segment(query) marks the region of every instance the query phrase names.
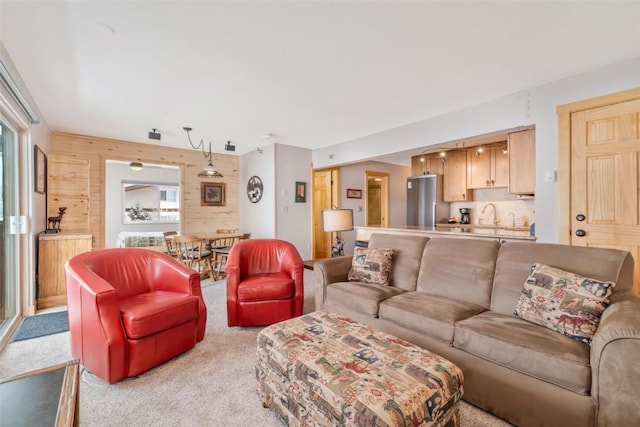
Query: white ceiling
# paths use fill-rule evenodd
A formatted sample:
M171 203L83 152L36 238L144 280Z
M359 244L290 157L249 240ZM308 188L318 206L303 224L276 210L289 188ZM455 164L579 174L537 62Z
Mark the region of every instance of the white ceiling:
M213 141L213 151L223 152L224 141L231 140L238 148L235 155L274 142L314 149L332 145L483 102L640 54L640 2L550 2L532 1L474 2L260 1L256 2L122 1L0 1L0 38L51 130L188 148L183 126L193 127L193 140ZM163 133L161 142L146 139L152 127ZM276 135L269 141L262 138L266 132Z

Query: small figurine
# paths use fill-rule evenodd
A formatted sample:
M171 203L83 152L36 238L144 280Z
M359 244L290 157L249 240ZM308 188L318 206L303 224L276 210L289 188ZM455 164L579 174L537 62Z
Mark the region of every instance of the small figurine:
M67 208L65 207L61 207L59 208L58 209L58 216L48 218L48 222L47 226L46 233L51 234L59 233L60 229L60 224L62 217L64 214Z

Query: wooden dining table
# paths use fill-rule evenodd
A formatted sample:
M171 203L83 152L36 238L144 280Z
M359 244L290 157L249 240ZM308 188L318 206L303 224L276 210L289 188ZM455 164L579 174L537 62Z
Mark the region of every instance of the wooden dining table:
M216 280L219 280L224 272L224 265L229 254L232 245L238 241L243 234L241 233L204 233L198 235L198 237L209 242L207 246L214 254L214 276Z

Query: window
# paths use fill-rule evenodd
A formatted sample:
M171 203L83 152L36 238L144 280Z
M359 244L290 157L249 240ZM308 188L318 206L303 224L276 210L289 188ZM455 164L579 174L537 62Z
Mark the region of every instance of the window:
M142 224L154 222L169 223L178 223L180 218L179 193L179 185L175 183L154 183L142 182L122 181L123 205L124 209L123 216L123 223L128 224Z

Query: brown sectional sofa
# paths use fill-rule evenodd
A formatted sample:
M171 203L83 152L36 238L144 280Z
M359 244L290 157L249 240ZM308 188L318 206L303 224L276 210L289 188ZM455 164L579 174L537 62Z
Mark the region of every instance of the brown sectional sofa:
M394 248L390 287L347 281L352 259L349 255L315 262L314 275L316 308L340 313L412 342L449 359L461 367L465 375L463 399L512 423L522 426L640 426L640 297L633 294L633 259L628 252L611 249L525 242L500 243L496 240L449 238L429 238L425 236L382 234L371 235L369 248ZM616 282L612 303L604 312L590 346L551 330L516 317L513 313L531 266L535 261L596 279Z

